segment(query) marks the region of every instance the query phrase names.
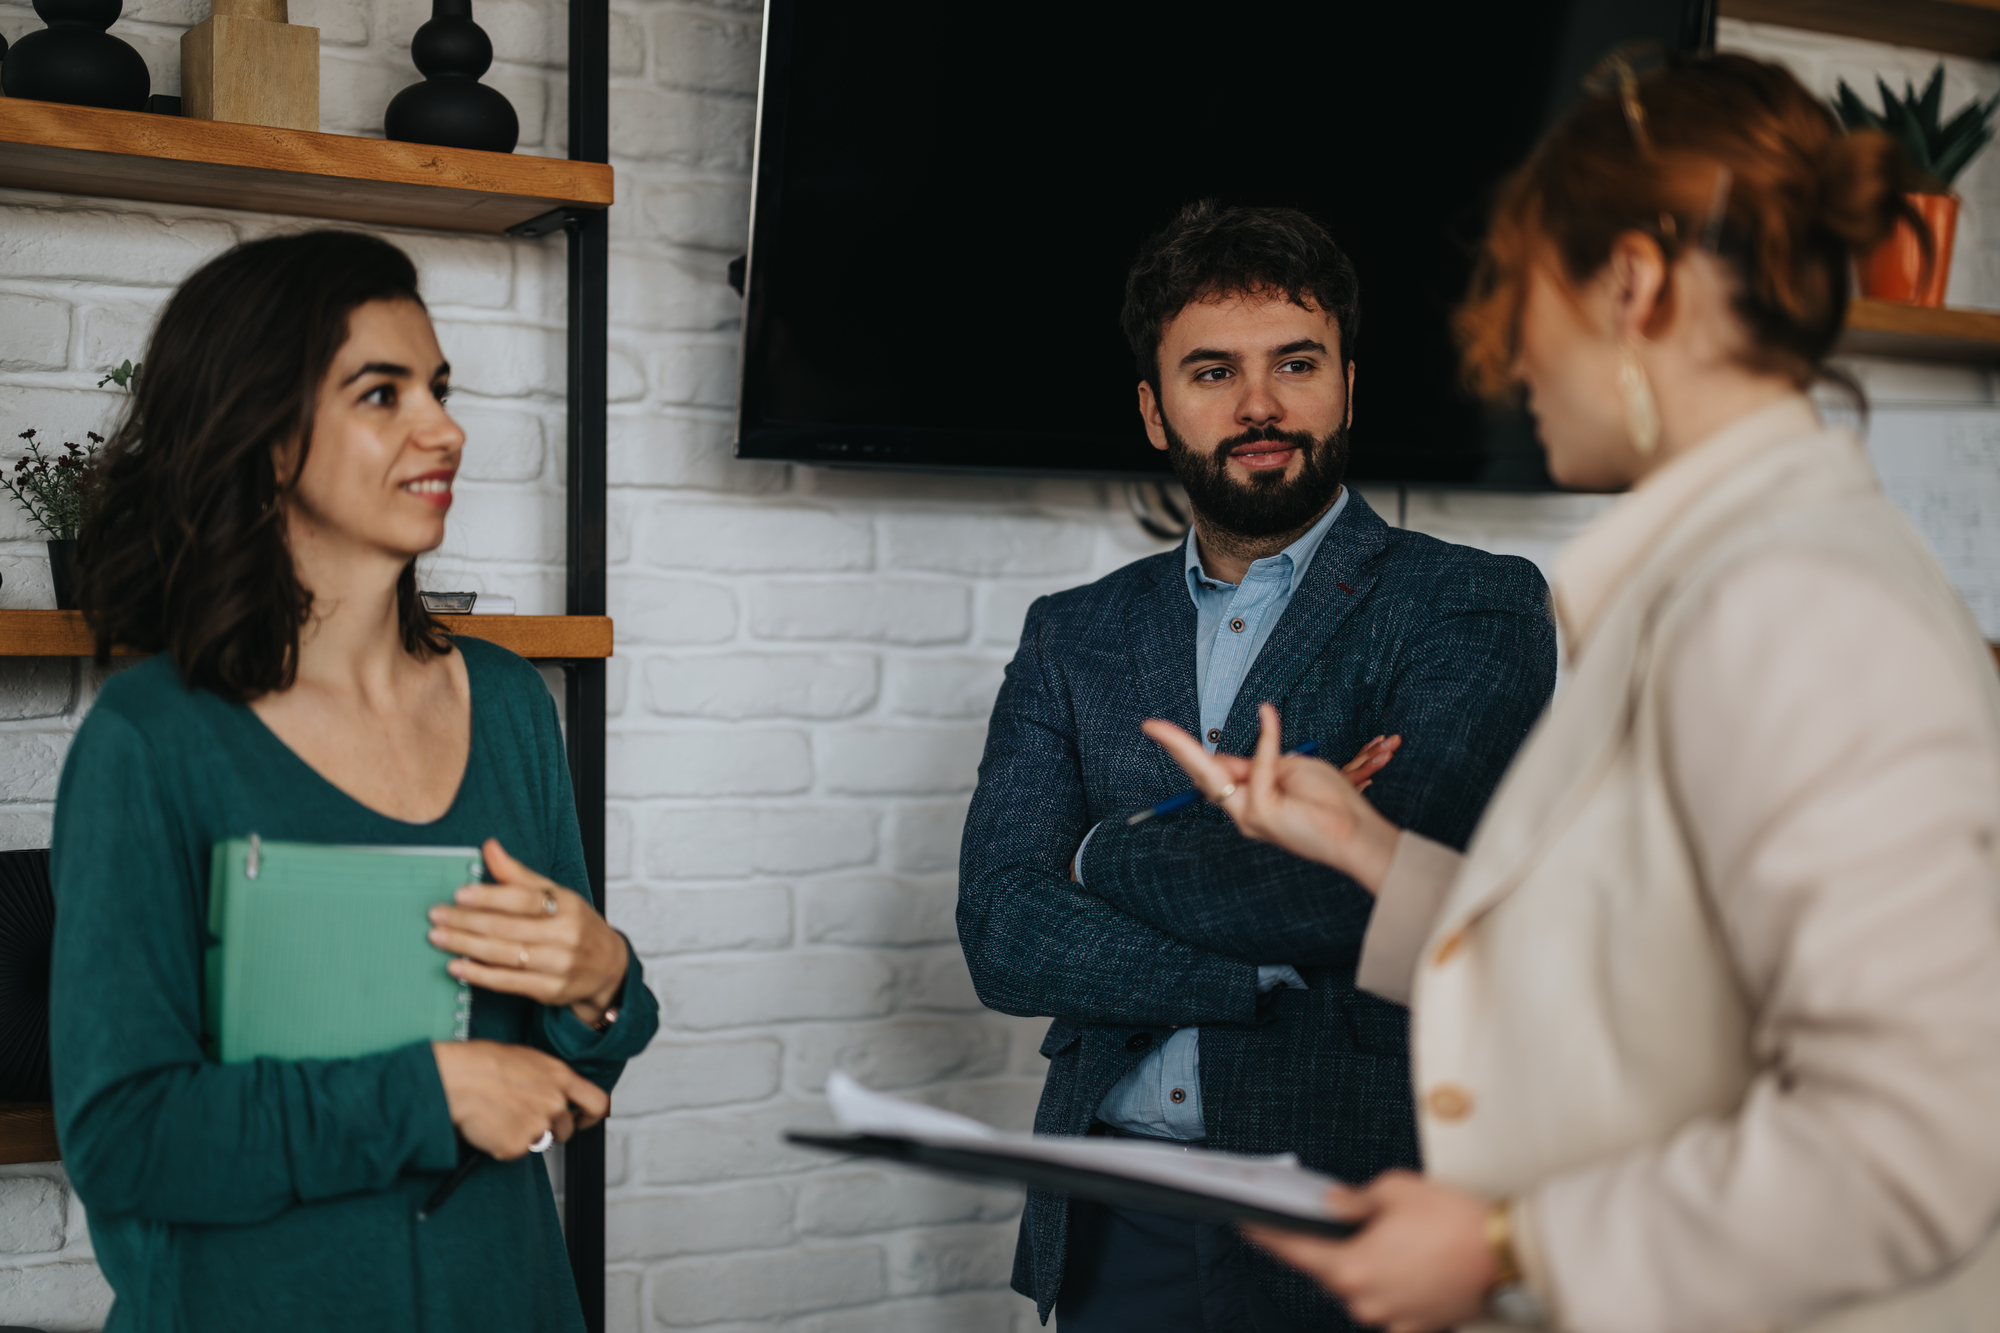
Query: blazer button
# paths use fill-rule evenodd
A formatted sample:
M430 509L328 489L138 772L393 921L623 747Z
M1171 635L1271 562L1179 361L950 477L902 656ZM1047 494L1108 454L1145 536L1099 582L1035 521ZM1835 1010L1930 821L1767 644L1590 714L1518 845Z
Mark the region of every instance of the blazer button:
M1184 1089L1180 1088L1173 1088L1170 1093L1170 1098L1173 1103L1180 1104L1185 1102L1187 1095Z
M1474 1100L1469 1091L1454 1084L1444 1083L1433 1087L1426 1097L1426 1105L1431 1114L1440 1120L1450 1122L1462 1120L1472 1112Z
M1147 1050L1153 1045L1153 1038L1150 1033L1140 1032L1129 1037L1125 1045L1129 1052L1142 1052Z

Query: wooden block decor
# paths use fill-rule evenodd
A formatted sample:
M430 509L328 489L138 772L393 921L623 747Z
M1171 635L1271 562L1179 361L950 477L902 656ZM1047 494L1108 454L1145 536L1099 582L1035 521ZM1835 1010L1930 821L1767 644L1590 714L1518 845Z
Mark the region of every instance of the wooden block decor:
M318 29L289 24L286 0L214 0L211 17L181 35L183 117L317 132L320 122Z

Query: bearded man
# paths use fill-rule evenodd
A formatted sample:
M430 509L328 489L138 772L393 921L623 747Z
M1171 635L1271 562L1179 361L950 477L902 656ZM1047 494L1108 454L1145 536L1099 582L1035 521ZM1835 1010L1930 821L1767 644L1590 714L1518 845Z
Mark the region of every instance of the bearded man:
M1153 445L1167 452L1193 506L1193 529L1183 546L1034 604L996 704L962 844L958 933L982 1002L1009 1015L1053 1017L1040 1052L1050 1060L1036 1131L1148 1138L1251 1154L1294 1152L1313 1168L1356 1183L1417 1160L1403 1009L1354 989L1354 968L1375 899L1341 874L1240 836L1222 812L1205 804L1134 826L1127 817L1186 787L1182 772L1138 730L1144 718L1163 717L1236 754L1254 747L1260 700L1278 704L1290 749L1309 739L1363 780L1403 738L1369 793L1395 823L1462 848L1501 774L1553 691L1556 651L1546 585L1532 565L1391 528L1342 482L1353 403L1359 286L1352 265L1320 225L1297 211L1192 205L1144 246L1129 276L1123 322L1137 360L1139 408ZM1013 1283L1066 1333L1287 1333L1352 1327L1341 1307L1222 1227L1032 1193L1023 1218Z

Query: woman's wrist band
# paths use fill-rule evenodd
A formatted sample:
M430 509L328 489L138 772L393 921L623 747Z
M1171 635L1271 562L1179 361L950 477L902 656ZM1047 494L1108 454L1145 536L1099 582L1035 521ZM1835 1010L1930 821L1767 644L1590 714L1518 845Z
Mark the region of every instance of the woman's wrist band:
M1495 1203L1488 1212L1485 1225L1485 1235L1494 1266L1494 1279L1488 1291L1487 1302L1488 1313L1498 1322L1515 1325L1536 1326L1546 1323L1546 1313L1541 1302L1527 1285L1514 1242L1511 1204L1504 1200Z
M1517 1284L1523 1279L1513 1241L1509 1202L1503 1200L1493 1204L1486 1215L1485 1236L1494 1266L1494 1278L1492 1284L1495 1289Z

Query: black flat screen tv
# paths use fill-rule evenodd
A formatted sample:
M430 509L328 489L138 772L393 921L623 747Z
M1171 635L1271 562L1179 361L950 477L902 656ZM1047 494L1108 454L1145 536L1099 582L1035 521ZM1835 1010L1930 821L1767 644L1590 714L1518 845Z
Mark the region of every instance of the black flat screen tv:
M1168 470L1140 428L1133 359L1117 325L1126 269L1140 240L1191 199L1300 207L1325 223L1358 266L1362 293L1350 476L1359 481L1533 489L1549 485L1526 417L1484 410L1461 390L1448 315L1464 290L1495 184L1578 93L1583 73L1617 43L1642 39L1686 49L1712 40L1713 0L1305 0L1090 0L1066 6L941 4L934 0L767 0L737 431L738 456L822 464L1146 477Z

